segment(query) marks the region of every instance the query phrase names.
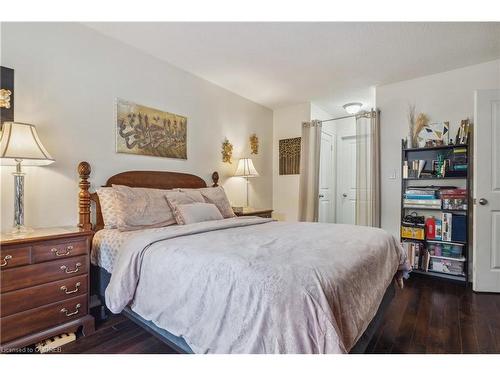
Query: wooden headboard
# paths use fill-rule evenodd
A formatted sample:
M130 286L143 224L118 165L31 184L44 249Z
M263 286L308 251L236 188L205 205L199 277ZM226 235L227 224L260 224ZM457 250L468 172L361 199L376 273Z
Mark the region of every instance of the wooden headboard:
M190 174L174 172L152 171L127 171L112 176L106 181L105 187L110 187L114 184L132 187L154 188L161 189L186 188L201 188L207 186L205 181L200 177ZM102 229L104 225L99 199L97 193L89 191L91 185L88 181L91 172L91 168L88 162L83 161L78 164L77 170L80 178L79 185L80 189L79 194L79 221L78 226L83 229L88 230L94 229L96 231ZM92 226L91 217L91 202L95 202L96 221ZM219 177L218 172L213 172L212 176L213 186L218 186Z

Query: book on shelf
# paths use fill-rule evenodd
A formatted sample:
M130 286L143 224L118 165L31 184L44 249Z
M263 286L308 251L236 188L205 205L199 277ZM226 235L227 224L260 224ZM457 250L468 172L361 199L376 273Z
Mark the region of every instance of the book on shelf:
M404 241L402 244L403 248L406 250L407 258L412 269L419 269L423 271L428 271L430 262L430 256L429 252L425 248L423 243L408 241Z
M403 206L406 208L412 208L423 209L427 208L434 209L440 209L441 207L441 200L439 199L411 199L405 198L403 201Z
M442 213L442 240L445 241L451 241L452 239L452 214L450 213Z
M435 195L425 194L415 194L405 193L405 197L406 199L425 200L430 199L434 199L436 198Z

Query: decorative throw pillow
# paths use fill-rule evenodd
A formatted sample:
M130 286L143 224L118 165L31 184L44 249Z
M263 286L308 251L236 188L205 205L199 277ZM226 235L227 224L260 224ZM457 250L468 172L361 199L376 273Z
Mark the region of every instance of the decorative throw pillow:
M104 229L116 229L118 225L118 211L114 189L111 187L102 187L96 190L98 196L104 223Z
M162 227L175 224L176 221L170 208L164 198L165 193L169 190L145 188L135 188L119 185L113 185L119 214L117 226L119 230L124 231Z
M164 194L164 198L170 207L172 211L177 224L185 224L181 215L178 210L178 206L187 204L200 203L205 203L204 199L200 192L196 190L187 190L185 191L170 191Z
M221 213L224 218L231 218L236 216L234 213L230 203L224 190L221 186L213 187L201 188L197 190L202 194L206 202L210 203L215 204Z
M176 211L181 220L183 224L189 224L213 220L222 220L223 218L218 208L214 204L208 203L198 203L182 204L176 206Z

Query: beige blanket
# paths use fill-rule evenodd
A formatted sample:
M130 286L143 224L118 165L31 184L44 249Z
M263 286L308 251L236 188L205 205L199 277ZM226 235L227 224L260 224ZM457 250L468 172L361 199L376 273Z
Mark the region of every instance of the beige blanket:
M360 337L375 314L384 294L398 268L406 260L403 251L394 237L381 229L335 224L270 222L260 218L234 218L217 221L170 227L151 233L140 232L130 238L120 249L109 286L106 291L106 303L112 312L119 313L128 303L135 312L177 336L183 337L195 353L347 353Z

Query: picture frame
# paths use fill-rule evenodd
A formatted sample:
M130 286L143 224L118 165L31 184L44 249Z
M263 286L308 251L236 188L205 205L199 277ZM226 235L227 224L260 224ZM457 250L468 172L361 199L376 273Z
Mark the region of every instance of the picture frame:
M116 153L122 153L151 156L180 159L187 159L187 117L138 104L123 99L117 98L116 103Z
M442 145L447 145L449 142L449 121L439 122L430 123L424 126L417 136L417 142L419 147L432 147Z

